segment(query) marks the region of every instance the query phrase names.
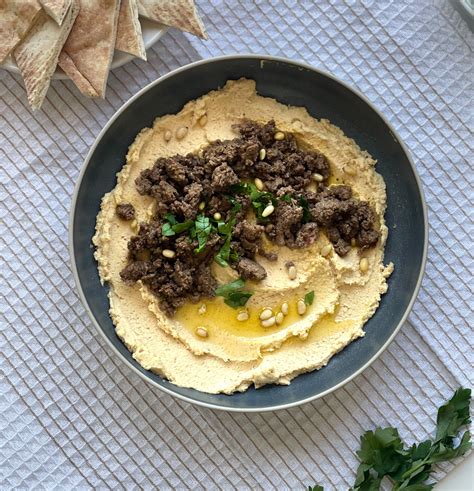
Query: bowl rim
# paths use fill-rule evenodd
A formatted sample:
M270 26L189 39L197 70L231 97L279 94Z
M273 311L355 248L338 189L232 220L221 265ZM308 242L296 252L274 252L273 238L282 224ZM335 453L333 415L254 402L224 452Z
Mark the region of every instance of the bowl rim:
M92 323L110 348L122 361L144 380L165 393L188 403L215 410L242 413L257 413L287 409L301 405L323 397L342 387L364 371L386 350L407 319L419 292L426 267L429 238L429 231L427 207L421 181L410 153L395 129L385 117L363 94L332 74L303 62L282 57L248 53L250 54L233 54L208 58L196 61L174 69L145 86L123 104L114 114L100 132L89 150L85 158L74 188L69 216L68 239L68 246L73 276L80 299ZM84 176L96 147L110 127L122 112L145 93L159 83L177 74L194 67L229 59L249 59L285 63L318 73L338 83L356 95L372 109L384 122L401 147L407 158L412 169L420 195L423 213L424 229L424 239L422 261L416 284L407 307L394 331L386 341L378 350L365 364L352 374L334 386L320 393L295 402L260 408L243 408L223 407L218 404L199 401L176 392L155 382L124 357L108 338L91 311L80 282L74 252L74 220L78 194Z

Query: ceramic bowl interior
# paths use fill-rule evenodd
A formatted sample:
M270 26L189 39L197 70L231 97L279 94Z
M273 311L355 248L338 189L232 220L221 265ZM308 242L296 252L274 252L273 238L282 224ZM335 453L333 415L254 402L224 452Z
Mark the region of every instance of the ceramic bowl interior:
M369 365L385 348L403 323L417 294L424 268L427 242L426 210L420 184L413 164L394 130L365 98L331 76L305 65L281 59L255 56L235 56L218 58L195 63L177 70L149 85L120 109L101 133L86 159L74 196L70 227L70 244L73 266L80 295L92 320L111 346L127 364L158 388L193 403L224 410L259 411L288 407L322 396L345 383ZM100 284L91 242L102 196L115 186L117 173L123 166L128 147L142 128L151 126L155 117L179 111L185 103L225 84L227 80L241 77L255 79L259 93L289 105L304 106L315 118L326 118L339 127L378 160L377 170L385 179L388 198L386 221L389 228L389 238L385 250L386 263L392 261L396 267L389 281L389 291L384 295L377 311L365 326L366 336L352 343L333 358L324 369L299 376L288 386L269 385L257 390L253 389L231 395L214 395L176 386L141 367L116 335L108 310L107 287Z

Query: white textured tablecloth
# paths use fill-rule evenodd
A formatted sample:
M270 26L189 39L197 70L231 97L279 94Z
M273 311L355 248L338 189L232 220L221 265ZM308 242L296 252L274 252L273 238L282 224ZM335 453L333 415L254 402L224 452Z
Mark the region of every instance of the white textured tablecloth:
M149 63L134 61L110 74L106 101L82 98L71 82L54 81L41 113L30 113L20 77L0 70L0 214L1 218L0 377L0 489L180 488L300 488L318 481L329 489L343 489L352 484L357 463L354 453L361 433L377 425L395 424L408 441L424 438L433 431L436 407L460 385L472 385L472 252L473 142L472 138L473 82L473 35L450 3L441 1L300 1L200 0L199 5L211 39L205 42L171 29L148 53ZM182 403L148 385L112 354L89 321L75 291L67 250L68 214L73 187L88 148L114 111L139 89L171 69L204 57L253 51L303 60L334 74L366 94L396 128L412 154L424 186L429 209L430 239L428 265L420 294L407 323L390 346L372 366L345 387L322 399L288 411L251 415L216 412ZM438 478L450 467L439 468Z

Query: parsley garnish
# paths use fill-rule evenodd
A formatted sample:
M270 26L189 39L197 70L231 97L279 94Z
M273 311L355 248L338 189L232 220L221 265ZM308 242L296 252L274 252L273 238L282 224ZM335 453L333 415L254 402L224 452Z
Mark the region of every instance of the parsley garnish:
M252 183L239 183L230 187L234 193L248 195L257 217L257 219L264 222L269 219L262 217L262 213L265 208L270 204L276 205L276 201L275 197L272 193L263 191L259 191L256 186Z
M245 281L241 279L237 279L229 283L222 285L215 290L215 295L224 297L224 302L228 305L233 308L238 308L244 306L247 302L249 298L253 295L253 292L242 290L245 285Z
M313 304L315 294L314 291L311 291L305 294L304 301L307 306L312 305L312 302Z
M183 232L190 229L193 225L193 220L186 220L185 222L179 223L176 218L172 213L166 213L165 218L166 222L162 226L162 235L167 236L172 236Z
M196 237L198 241L198 246L195 250L195 253L199 253L204 249L207 242L209 236L212 231L213 227L210 221L209 217L203 215L199 215L196 219L194 223Z
M451 399L438 409L436 435L434 441L428 440L406 448L398 433L397 429L391 427L383 428L378 428L374 431L367 431L361 438L361 447L357 454L361 462L358 468L353 491L379 491L383 477L388 477L393 483L392 491L398 490L413 491L427 491L432 489L434 485L424 483L430 476L433 464L453 459L463 455L471 449L471 434L466 430L460 439L459 444L455 447L454 439L458 437L460 428L470 423L469 410L471 390L461 388L456 391ZM323 490L322 486L316 486L308 490Z

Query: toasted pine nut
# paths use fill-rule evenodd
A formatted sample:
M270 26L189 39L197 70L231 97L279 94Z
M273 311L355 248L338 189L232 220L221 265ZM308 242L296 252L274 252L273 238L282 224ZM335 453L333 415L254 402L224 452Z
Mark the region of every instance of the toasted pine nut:
M262 212L262 217L267 217L273 213L275 208L274 207L272 204L269 204Z
M327 257L331 252L332 251L332 247L331 244L326 244L326 245L322 247L320 252L323 257Z
M218 221L221 220L222 216L219 212L217 212L213 214L213 218Z
M363 273L367 272L369 267L369 263L367 258L363 258L360 260L359 267L360 271Z
M286 302L284 302L281 307L281 311L285 317L288 313L289 309L288 303Z
M240 311L237 315L237 320L241 322L246 321L249 319L249 315L247 311Z
M306 311L306 305L303 299L299 299L297 303L297 311L299 315L304 315L304 314Z
M276 320L274 316L268 319L261 321L261 325L266 328L269 327L273 327L271 326L275 325Z
M254 181L255 185L259 191L262 191L264 187L263 181L261 179L257 178L256 177Z
M181 127L176 130L176 131L175 135L178 140L182 140L186 135L188 131L188 128L184 126Z
M170 130L166 130L164 134L164 140L167 142L171 140L172 136L172 132Z
M282 324L282 323L284 319L284 314L281 312L279 312L275 317L276 324L278 325Z
M356 174L356 169L351 165L346 165L343 167L343 171L347 174L352 176Z
M162 255L167 258L171 258L170 259L175 257L175 251L167 249L165 249L162 251Z
M264 160L266 156L266 150L267 149L264 148L260 149L259 154L259 160Z
M200 202L198 207L200 211L204 210L205 206L205 202Z
M207 124L208 118L206 114L205 114L199 118L198 122L201 127L205 126Z
M262 321L266 320L272 317L273 316L273 312L272 309L268 308L265 308L261 313L259 317Z
M318 182L322 182L324 179L324 178L321 174L317 173L314 173L313 176L312 175L314 181Z
M208 332L206 328L202 326L199 326L196 330L195 332L197 336L204 338L208 337Z
M293 265L288 268L288 276L290 280L292 280L296 279L297 275L297 270L295 266Z
M284 139L285 139L285 134L283 132L279 131L275 133L274 138L275 140L280 141Z

